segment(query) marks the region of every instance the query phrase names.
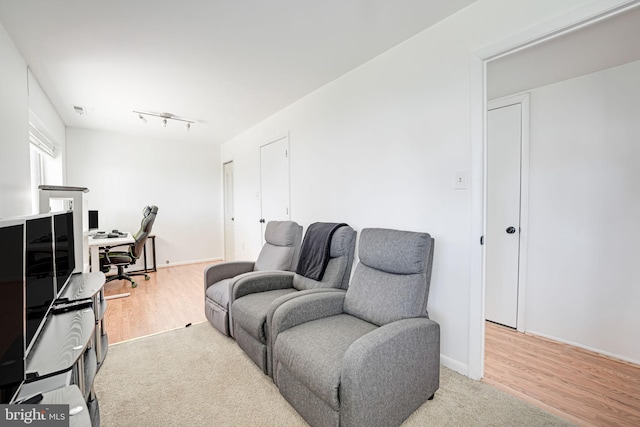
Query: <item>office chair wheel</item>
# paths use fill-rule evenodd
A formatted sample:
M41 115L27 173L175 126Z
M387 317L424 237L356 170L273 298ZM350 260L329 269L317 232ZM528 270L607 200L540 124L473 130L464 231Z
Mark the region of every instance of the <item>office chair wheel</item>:
M133 288L135 288L139 285L135 282L132 282L131 287Z
M146 281L150 280L150 276L146 274L145 273L144 277Z

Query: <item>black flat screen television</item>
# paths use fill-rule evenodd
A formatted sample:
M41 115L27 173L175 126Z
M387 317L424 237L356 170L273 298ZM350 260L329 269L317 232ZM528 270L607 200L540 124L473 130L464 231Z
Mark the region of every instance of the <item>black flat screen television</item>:
M27 353L30 349L34 339L43 324L49 309L57 294L54 278L54 260L52 226L52 219L51 215L26 219L25 255L26 333L25 341Z
M12 222L0 222L0 362L0 404L6 404L12 399L24 380L25 376L25 362L24 309L25 305L24 296L24 222L20 223Z
M54 247L55 253L54 258L55 266L56 288L56 296L58 297L62 292L75 268L74 236L73 221L73 211L54 214Z

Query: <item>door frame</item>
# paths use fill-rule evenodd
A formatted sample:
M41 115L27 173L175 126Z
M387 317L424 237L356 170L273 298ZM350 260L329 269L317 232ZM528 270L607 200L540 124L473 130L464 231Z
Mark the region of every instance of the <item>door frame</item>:
M485 269L485 247L479 243L486 230L486 194L484 182L486 182L487 98L486 86L487 82L487 64L491 61L567 34L578 29L627 11L640 5L640 0L594 0L593 2L512 35L494 44L471 53L470 64L470 199L470 242L469 321L468 363L466 366L450 359L444 361L452 368L479 381L484 375L484 359L485 315L484 311Z
M520 189L519 248L518 271L517 310L516 331L525 332L526 283L527 273L529 227L529 188L530 166L530 94L526 92L495 99L487 102L487 112L494 109L521 104L521 139L520 172ZM485 205L489 179L485 179L483 191L485 195ZM488 167L485 160L485 177L488 176Z

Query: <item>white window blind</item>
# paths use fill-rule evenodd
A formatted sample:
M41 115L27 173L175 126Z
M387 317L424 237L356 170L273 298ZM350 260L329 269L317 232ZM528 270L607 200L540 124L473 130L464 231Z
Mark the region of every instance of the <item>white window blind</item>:
M29 124L29 137L31 144L41 151L43 153L51 157L56 157L57 153L56 146L53 142L30 121Z

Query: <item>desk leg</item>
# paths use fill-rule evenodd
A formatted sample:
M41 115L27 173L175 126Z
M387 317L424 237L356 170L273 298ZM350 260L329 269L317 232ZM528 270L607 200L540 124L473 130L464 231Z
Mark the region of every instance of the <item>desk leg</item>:
M99 252L99 246L90 246L91 264L91 270L92 272L96 272L100 271Z

